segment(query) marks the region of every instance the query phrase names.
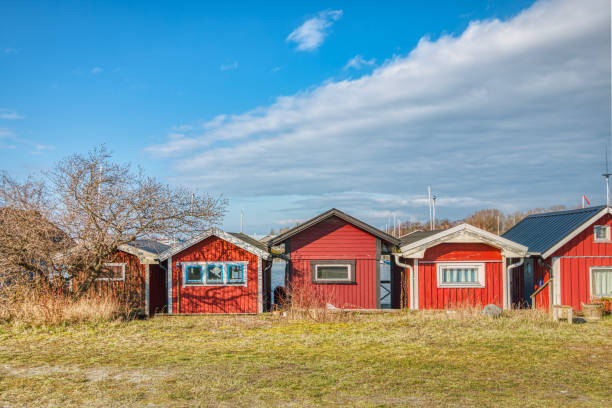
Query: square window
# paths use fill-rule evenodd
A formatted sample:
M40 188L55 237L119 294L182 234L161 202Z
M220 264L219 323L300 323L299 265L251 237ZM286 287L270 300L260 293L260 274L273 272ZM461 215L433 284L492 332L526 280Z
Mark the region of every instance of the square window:
M216 265L207 265L207 283L223 283L223 265L218 265L214 264Z
M101 275L96 280L113 281L125 281L125 263L107 263Z
M605 225L597 225L595 226L594 227L594 235L595 241L604 242L609 242L610 240L610 227Z
M203 277L202 266L187 266L186 271L186 283L191 284L198 284L202 283Z
M228 282L231 283L243 283L244 281L244 265L229 265L227 266L227 270Z

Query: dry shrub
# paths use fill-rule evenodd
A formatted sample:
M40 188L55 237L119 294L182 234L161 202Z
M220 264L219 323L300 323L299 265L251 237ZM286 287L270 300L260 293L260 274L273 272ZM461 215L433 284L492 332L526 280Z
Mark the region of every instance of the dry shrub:
M94 294L87 294L78 298L68 291L52 285L14 284L0 289L0 321L36 326L42 325L112 320L126 315L127 311L125 306L115 297L107 295L103 296Z
M317 287L307 282L297 281L288 286L286 301L278 307L287 318L294 320L309 320L317 322L344 321L349 319L352 313L342 308L335 308L332 304L334 297L334 292L324 288Z

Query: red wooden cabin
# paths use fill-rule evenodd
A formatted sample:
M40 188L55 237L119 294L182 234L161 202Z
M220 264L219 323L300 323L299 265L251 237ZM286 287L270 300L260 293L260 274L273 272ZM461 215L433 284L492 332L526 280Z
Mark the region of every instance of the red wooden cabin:
M165 296L165 272L156 260L160 254L170 247L154 240L141 239L121 246L105 265L106 272L97 278L94 286L97 291L106 291L111 292L132 309L143 309L148 315L164 311L166 303Z
M467 224L462 224L449 229L434 231L417 231L401 237L400 254L393 255L391 272L392 286L392 308L407 307L414 309L441 309L466 306L482 307L487 304L494 304L507 310L510 306L510 294L507 262L508 258L525 256L527 248L521 245Z
M390 253L393 247L399 244L399 240L337 209L332 209L270 240L268 246L284 245L288 259L285 280L286 285L295 292L297 288L316 293L317 298L338 308L380 309L380 260L382 255Z
M159 257L165 267L170 269L171 273L167 274L167 295L168 313L180 314L219 313L260 313L270 309L270 281L271 257L265 245L242 233L229 233L213 228L177 246L171 248Z
M513 280L517 282L511 298L514 303L531 305L534 300L538 308L549 309L551 305L568 305L577 311L582 308L581 303L589 303L595 298L612 297L612 243L610 231L612 227L612 211L607 205L580 209L529 215L502 236L529 247L527 257L521 259L522 263L513 273Z

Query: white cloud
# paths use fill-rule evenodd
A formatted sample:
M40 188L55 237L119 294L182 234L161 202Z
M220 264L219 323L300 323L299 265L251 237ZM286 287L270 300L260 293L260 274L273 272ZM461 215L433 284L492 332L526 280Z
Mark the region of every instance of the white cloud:
M274 103L240 114L219 115L204 128L170 138L166 143L148 148L154 154L181 157L173 165L175 179L211 191L218 191L234 197L267 195L313 197L296 203L295 211L283 218L301 218L333 206L354 208L356 215L370 211L409 211L412 196L423 200L424 187L431 182L440 197L438 204L443 208L447 201L451 207L500 206L508 210L561 203L573 205L573 199L583 193L601 194L602 149L610 137L610 2L601 0L577 3L571 0L541 1L509 20L473 21L459 36L444 36L434 41L424 37L410 54L389 60L371 73L353 80L327 81L311 90L277 98Z
M90 72L90 73L95 75L99 74L103 72L103 68L97 66L93 68L92 68Z
M13 110L7 109L0 109L0 119L11 120L15 120L22 119L25 117Z
M356 55L356 56L350 59L344 67L345 70L352 69L360 70L362 68L374 65L376 61L373 59L367 60L360 55Z
M0 128L0 139L5 138L11 138L15 136L14 132L13 132L8 129L4 128Z
M5 48L1 51L5 54L9 54L10 55L19 53L20 50L15 48L8 47L6 48Z
M328 33L328 30L334 22L341 18L342 14L342 10L325 10L320 12L314 17L307 20L300 26L290 33L286 40L297 44L296 49L302 51L313 51L320 47Z
M235 61L227 64L223 64L219 67L221 71L234 70L238 68L238 63L239 62Z

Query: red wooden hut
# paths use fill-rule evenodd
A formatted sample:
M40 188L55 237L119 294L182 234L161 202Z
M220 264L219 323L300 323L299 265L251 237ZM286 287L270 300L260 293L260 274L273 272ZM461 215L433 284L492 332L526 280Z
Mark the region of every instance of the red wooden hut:
M295 292L297 287L316 293L317 298L338 308L349 308L372 309L380 308L380 257L391 252L393 247L399 244L399 240L337 209L332 209L268 241L268 246L284 245L288 259L285 280L286 285Z
M443 309L452 307L471 306L479 307L488 304L494 304L507 310L510 306L510 294L507 264L507 259L525 256L527 247L467 224L462 224L449 229L433 231L417 231L401 237L400 253L392 257L391 277L392 283L392 308L407 307L414 309Z
M168 250L169 246L153 240L139 239L120 247L105 265L105 272L97 278L94 286L97 291L110 291L128 306L134 309L143 309L148 315L164 311L166 303L165 296L165 272L159 264L157 258L163 251Z
M513 287L512 300L516 304L533 305L534 300L538 308L548 309L553 305L568 305L577 311L582 308L581 304L591 302L593 298L612 297L612 243L610 231L612 224L612 211L607 205L586 208L530 215L518 223L504 234L504 237L529 247L527 256L519 261L520 265L511 276L516 283Z
M181 244L171 248L158 258L172 272L167 274L167 295L168 313L185 313L189 314L210 313L260 313L270 309L270 281L271 257L265 245L242 233L229 233L213 228Z

